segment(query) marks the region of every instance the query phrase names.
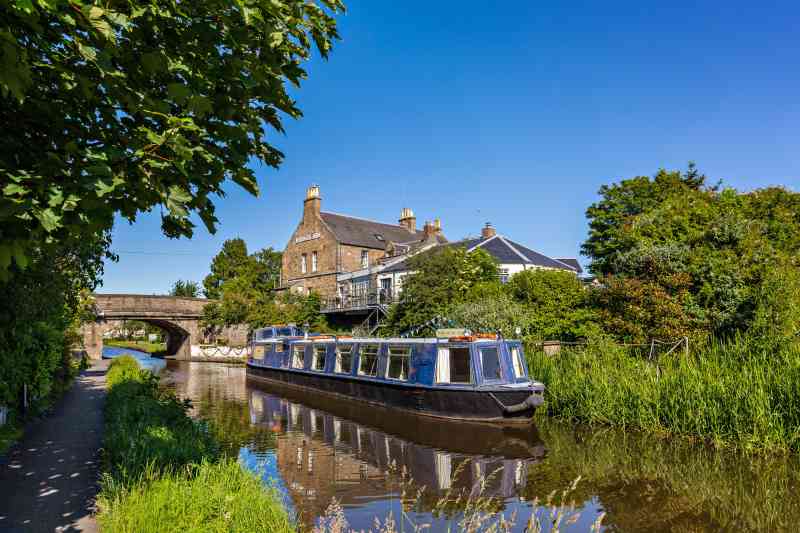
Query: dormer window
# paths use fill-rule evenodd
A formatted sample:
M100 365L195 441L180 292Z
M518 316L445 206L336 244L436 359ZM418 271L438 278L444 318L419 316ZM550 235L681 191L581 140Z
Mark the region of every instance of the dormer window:
M385 239L384 238L381 234L376 233L374 236L378 241L384 242Z

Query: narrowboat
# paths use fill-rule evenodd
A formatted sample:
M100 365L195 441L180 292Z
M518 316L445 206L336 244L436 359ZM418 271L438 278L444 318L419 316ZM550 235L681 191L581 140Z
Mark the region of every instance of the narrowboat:
M433 417L479 422L509 424L530 424L534 410L543 403L544 385L529 378L521 342L492 335L464 335L430 338L361 338L319 335L275 335L277 327L255 330L247 366L248 376L302 389L310 389L336 396Z

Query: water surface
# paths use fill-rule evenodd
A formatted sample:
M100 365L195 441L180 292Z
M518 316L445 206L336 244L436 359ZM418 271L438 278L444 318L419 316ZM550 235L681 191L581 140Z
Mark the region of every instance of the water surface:
M799 464L791 458L752 459L681 441L660 439L608 429L589 429L548 422L526 430L446 423L374 408L358 402L336 401L311 393L297 393L246 378L245 367L210 363L167 362L166 379L179 395L193 400L195 415L212 421L226 449L281 492L287 504L302 525L312 527L334 498L340 502L350 526L357 530L373 528L375 519L392 514L399 530L413 530L414 525L429 524L428 531L456 530L466 502L480 497L489 509L516 518L516 531L522 531L533 514L546 523L552 508L546 501L561 502L561 494L581 478L565 499L576 502L575 513L568 514L572 521L561 531L587 531L602 512L604 529L620 531L795 531L800 519Z

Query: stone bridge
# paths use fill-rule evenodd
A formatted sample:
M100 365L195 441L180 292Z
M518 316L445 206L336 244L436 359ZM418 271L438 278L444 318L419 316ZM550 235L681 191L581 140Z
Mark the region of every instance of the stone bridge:
M94 294L94 304L96 317L94 321L83 326L84 347L91 359L99 359L102 355L104 333L120 328L124 320L138 320L161 328L166 333L167 355L173 355L178 359L189 360L191 355L191 346L210 342L214 336L225 338L230 345L244 345L247 340L247 328L243 326L224 328L220 331L209 331L200 325L204 307L214 300L184 297L126 294Z

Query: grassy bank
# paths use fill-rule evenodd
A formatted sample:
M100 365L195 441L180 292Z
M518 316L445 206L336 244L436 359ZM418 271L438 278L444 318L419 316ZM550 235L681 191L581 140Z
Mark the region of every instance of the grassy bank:
M156 343L145 341L135 341L113 340L106 340L103 345L111 347L127 348L148 353L152 355L164 355L166 352L166 343Z
M134 358L123 356L112 361L108 374L108 397L106 403L104 449L104 478L98 503L100 510L98 521L105 532L182 531L293 531L293 527L276 493L262 485L255 475L246 471L233 459L226 457L205 424L191 419L187 414L188 404L177 399L173 394L159 389L158 378L140 369Z
M547 385L547 403L543 410L549 415L574 421L614 425L662 433L686 436L710 442L718 446L730 446L750 450L800 451L800 349L795 345L773 350L760 349L752 342L737 340L728 342L713 342L694 348L690 356L674 354L652 361L632 356L623 348L610 344L599 343L580 350L565 350L556 356L547 356L539 352L529 351L530 373Z

